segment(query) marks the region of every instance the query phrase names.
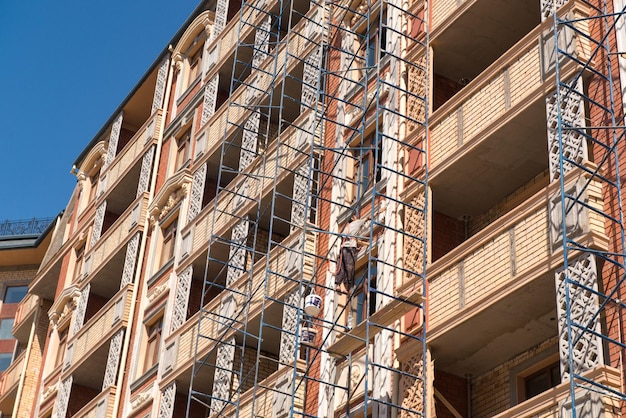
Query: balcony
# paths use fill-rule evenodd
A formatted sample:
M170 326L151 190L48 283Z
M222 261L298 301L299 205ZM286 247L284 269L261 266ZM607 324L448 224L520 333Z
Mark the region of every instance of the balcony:
M554 58L548 56L550 51L546 45L551 39L550 31L552 22L545 22L538 26L500 57L460 92L454 96L432 114L430 121L431 161L431 172L439 171L494 134L497 128L513 120L534 102L542 99L546 92L553 89L554 79L553 74L543 69L554 65ZM571 45L567 46L583 61L587 59L589 51L588 46L580 37L574 37ZM532 122L517 119L516 122L519 133L507 141L519 143L522 133L526 139L532 137L527 130L519 129L519 125L525 125ZM572 12L578 18L587 17L588 13L573 1L563 13ZM561 70L561 78L567 78L574 70L572 63L568 63ZM581 22L578 29L588 34L588 28ZM507 143L500 143L499 148L507 148ZM541 105L545 114L545 105L542 100ZM501 135L500 141L508 140Z
M248 284L248 276L244 274L230 286L233 289L245 290L248 285L254 294L250 300L246 299L245 295L224 291L205 306L205 311L219 313L222 297L233 294L236 301L236 306L248 305L248 331L254 328L260 314L264 297L271 299L281 299L289 292L297 287L297 282L287 280L279 274L289 275L288 267L294 260L289 256L295 253L286 249L294 247L299 234L295 234L284 241L281 246L274 247L270 253L269 265L264 256L253 267L253 281ZM209 337L197 339L199 313L197 313L165 341L165 352L170 351L171 355L167 354L169 364L163 365L166 369L175 371L167 379L172 379L189 368L193 362L196 340L200 345L197 349L199 355L203 355L214 347L213 340L220 338L227 338L238 333L232 328L223 336L224 330L218 324L217 319L213 320L210 314L206 313L201 325L201 335ZM305 278L311 276L313 269L316 235L310 232L306 237L304 267L303 271ZM280 328L282 313L278 304L272 304L268 306L266 301L265 312L265 321L274 318L277 322L276 329ZM275 344L279 344L280 338L276 338ZM273 317L267 314L271 309Z
M499 418L546 417L555 417L571 416L571 405L568 401L570 394L570 382L565 382L515 406L500 414L493 416ZM619 401L610 396L603 396L599 393L592 390L584 390L580 387L576 392L577 415L585 416L581 411L584 404L585 412L592 416L620 416L621 414L614 412L619 410ZM608 366L600 366L583 374L585 378L610 388L616 392L621 392L621 376L620 371Z
M477 374L507 359L498 357L510 355L512 345L519 351L529 349L556 334L556 300L554 278L554 270L562 266L563 260L560 238L560 197L558 184L554 183L541 190L430 265L427 270L429 285L428 303L429 309L429 341L441 364L446 364L446 371ZM607 249L607 239L604 235L603 219L599 214L579 204L567 218L568 236L585 246L600 249ZM586 204L597 209L602 209L601 185L593 180L584 193ZM565 179L567 189L585 182L580 170L569 172ZM571 249L568 256L573 259L580 253ZM411 287L414 283L409 281L402 287ZM465 341L461 347L453 341Z
M113 417L113 410L116 393L116 386L110 386L77 412L71 416L77 418L109 418Z
M312 9L308 14L295 25L288 36L294 37L289 43L289 50L286 43L281 41L277 55L277 63L287 62L285 73L291 73L316 46L317 37L310 27L315 19L320 20L316 10ZM208 155L212 155L220 149L223 139L232 136L237 129L237 125L242 125L250 112L242 106L235 106L229 107L227 103L218 109L201 130L197 133L198 137L205 135L205 147ZM271 88L276 88L281 81L286 82L284 73L274 77L274 64L271 59L260 65L262 69L249 76L245 83L239 86L231 96L232 103L245 103L249 95L257 95L259 91L266 91ZM237 19L233 19L219 38L218 57L214 62L220 62L225 57L233 53L235 46L240 39L246 39L247 33L238 33ZM215 68L209 72L208 78L213 77L218 69ZM310 40L302 36L305 32L311 34ZM254 89L248 86L256 85ZM259 15L259 22L263 16ZM250 24L245 26L250 29ZM209 47L210 52L213 47Z
M125 243L138 231L143 229L146 217L149 197L148 193L143 193L134 201L97 242L86 256L84 271L85 276L92 276L103 268L109 261L120 249L125 247Z
M29 292L26 297L20 302L15 315L15 319L13 327L13 336L19 341L23 343L27 341L29 337L33 318L40 304L40 297Z
M294 409L294 415L297 415L303 411L306 385L304 379L299 376L296 378L295 389L293 398L291 397L292 387L293 369L289 367L284 367L260 382L256 390L250 389L241 395L236 405L229 405L225 409L222 416L262 417L289 416L291 405Z
M16 398L17 391L21 377L24 371L26 352L26 350L19 355L3 373L0 379L0 411L4 414L11 415Z
M262 180L268 176L274 176L278 164L279 168L276 184L285 180L291 173L282 167L297 168L308 160L308 143L302 144L302 131L292 126L283 132L283 140L278 149L276 141L266 152L267 156L262 162L260 158L252 163L248 174L241 174L233 180L229 189L234 190L245 187L247 196L268 196L275 182ZM213 209L215 203L210 203L204 208L203 212L194 219L191 225L181 232L184 238L190 230L193 235L190 250L194 257L207 247L211 234L224 236L241 215L250 211L255 204L252 200L246 199L238 206L234 203L235 198L227 193L221 193L217 206L216 219L213 224L213 211L206 207ZM262 179L259 181L251 181L255 178Z
M87 377L95 372L87 367L82 369L79 374L76 370L84 363L90 363L89 359L95 355L101 360L93 364L93 358L91 364L105 365L108 350L101 350L108 347L107 343L116 332L127 326L130 307L132 302L133 284L128 284L125 288L121 289L95 316L88 321L68 343L66 358L63 371L64 375L75 373L75 380L81 379L81 373Z
M101 175L101 185L102 191L99 191L99 196L114 188L121 180L140 160L152 144L156 143L162 127L163 117L163 111L159 110L150 118L144 124L135 134L121 152L113 161Z

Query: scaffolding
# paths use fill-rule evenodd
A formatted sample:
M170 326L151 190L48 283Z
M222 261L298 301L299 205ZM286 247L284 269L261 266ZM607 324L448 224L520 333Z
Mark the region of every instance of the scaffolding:
M547 111L551 159L551 180L558 181L560 192L552 204L553 239L563 247L563 267L556 271L557 302L562 380L570 383L569 399L561 405L561 416L577 416L594 415L599 402L609 405L618 416L625 411L626 397L623 385L611 385L599 378L590 377L589 371L595 366L605 364L624 371L622 361L625 345L622 324L625 305L623 291L625 275L625 240L621 165L626 157L624 137L625 133L623 107L618 75L620 51L618 45L619 28L623 31L625 9L612 10L614 1L582 1L583 7L563 14L559 9L563 2L548 2L548 13L555 24L544 44L556 51L551 62L556 80L556 92L547 101ZM598 228L605 239L590 242L580 239L580 231Z
M427 144L429 53L424 1L375 1L260 0L241 4L223 137L217 172L217 188L211 224L186 414L198 404L212 416L332 416L336 410L347 416L379 415L391 410L402 416L427 416L427 391L432 382L426 345L424 299L426 287L428 192ZM342 243L347 237L346 226L353 216L366 221L358 233L360 241L354 282L342 289L334 284ZM319 402L308 403L305 394L319 393ZM399 353L399 346L410 347L410 353Z

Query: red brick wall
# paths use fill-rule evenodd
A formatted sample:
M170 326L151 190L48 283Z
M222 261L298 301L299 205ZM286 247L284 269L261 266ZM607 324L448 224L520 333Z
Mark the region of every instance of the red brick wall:
M453 407L459 413L464 417L466 417L468 407L467 396L467 379L442 371L436 370L434 380L434 386ZM454 414L448 410L443 403L436 401L435 406L437 418L455 418Z
M434 78L433 83L434 87L433 98L433 109L435 110L438 108L464 87L463 85L457 82L440 75L434 73Z
M606 310L606 326L609 337L618 341L623 341L622 336L626 331L625 318L622 310L617 309L613 304L608 304ZM596 75L592 75L588 80L588 94L592 100L604 106L610 106L610 86L606 80ZM613 263L605 262L602 268L601 278L600 282L604 292L609 293L616 287L618 278L623 275L624 271L616 267ZM615 83L613 90L617 125L621 125L623 120L622 107L622 98L620 89L617 56L613 55L610 62L612 71L612 77ZM605 211L615 217L619 217L619 203L616 189L605 183L603 187L604 207ZM622 252L620 226L607 219L605 223L605 231L610 240L609 247L610 252L618 253ZM590 104L589 109L590 126L604 126L612 124L608 114L600 106ZM621 359L626 355L626 351L615 344L609 343L607 363L622 370L626 374L626 368ZM590 27L591 35L596 39L601 39L605 34L603 19L595 19L590 21ZM612 157L604 163L602 173L612 181L616 180L616 165ZM603 50L595 57L596 70L608 75L607 65L608 58ZM626 145L622 139L617 149L619 154L619 170L621 174L626 173ZM608 130L596 130L592 131L595 138L609 146L612 142L612 132ZM600 162L606 153L599 146L594 146L594 160ZM607 38L613 51L618 51L614 31ZM604 1L594 0L590 2L599 7L603 7ZM619 299L625 298L621 289L613 296ZM608 12L612 13L612 2L607 1ZM622 412L626 414L626 403L622 402ZM622 196L626 196L626 191L622 189ZM621 178L622 184L626 184L625 179ZM622 133L618 129L617 136Z
M333 180L331 176L323 173L332 173L334 164L334 152L326 151L322 156L320 163L319 190L318 222L321 230L330 230L330 216L332 196L332 186ZM307 374L310 378L307 384L305 404L305 413L317 417L319 402L319 384L315 380L320 378L320 353L311 349L310 358L310 367ZM327 89L329 97L334 97L338 95L340 79L337 75L340 68L340 59L341 37L336 34L330 36L331 47L328 53L328 62ZM335 132L336 124L332 122L337 116L337 100L327 99L327 110L326 114L327 120L325 128L326 135L323 139L324 145L331 149L335 146ZM316 259L314 270L317 274L313 281L324 286L328 266L327 260L322 256ZM329 234L320 233L318 237L317 245L318 245L317 253L323 255L328 253L329 243ZM321 346L322 333L318 332L315 346Z
M435 261L446 254L464 241L465 237L465 226L463 220L458 220L438 212L434 211L433 216L432 229L433 227L432 250L432 260Z
M88 403L100 393L100 389L94 389L89 387L83 386L77 384L73 384L71 390L70 398L68 403L67 416L71 417Z

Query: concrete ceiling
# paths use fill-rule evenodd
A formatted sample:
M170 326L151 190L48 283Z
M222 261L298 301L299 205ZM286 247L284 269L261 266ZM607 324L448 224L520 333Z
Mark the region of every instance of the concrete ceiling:
M434 210L460 220L465 215L475 216L485 212L508 195L547 169L548 162L545 105L543 100L539 100L506 124L467 154L462 156L443 171L433 170L430 182L433 192Z
M556 307L556 297L553 273L547 273L499 300L474 316L458 324L450 331L431 341L432 356L437 368L459 376L467 374L480 375L514 356L531 348L557 334Z
M540 6L537 0L516 0L512 1L494 0L477 0L467 11L455 21L451 27L438 34L435 33L430 42L433 48L434 66L434 72L457 82L462 79L471 80L492 63L533 28L540 23Z

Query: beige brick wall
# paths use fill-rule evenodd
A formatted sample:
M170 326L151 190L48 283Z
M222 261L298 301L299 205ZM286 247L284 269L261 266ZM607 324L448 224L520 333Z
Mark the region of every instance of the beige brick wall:
M478 418L489 417L502 412L511 407L511 391L515 389L514 382L511 382L511 371L523 363L557 345L557 337L555 336L525 352L520 354L505 362L484 374L473 378L472 381L472 418Z

